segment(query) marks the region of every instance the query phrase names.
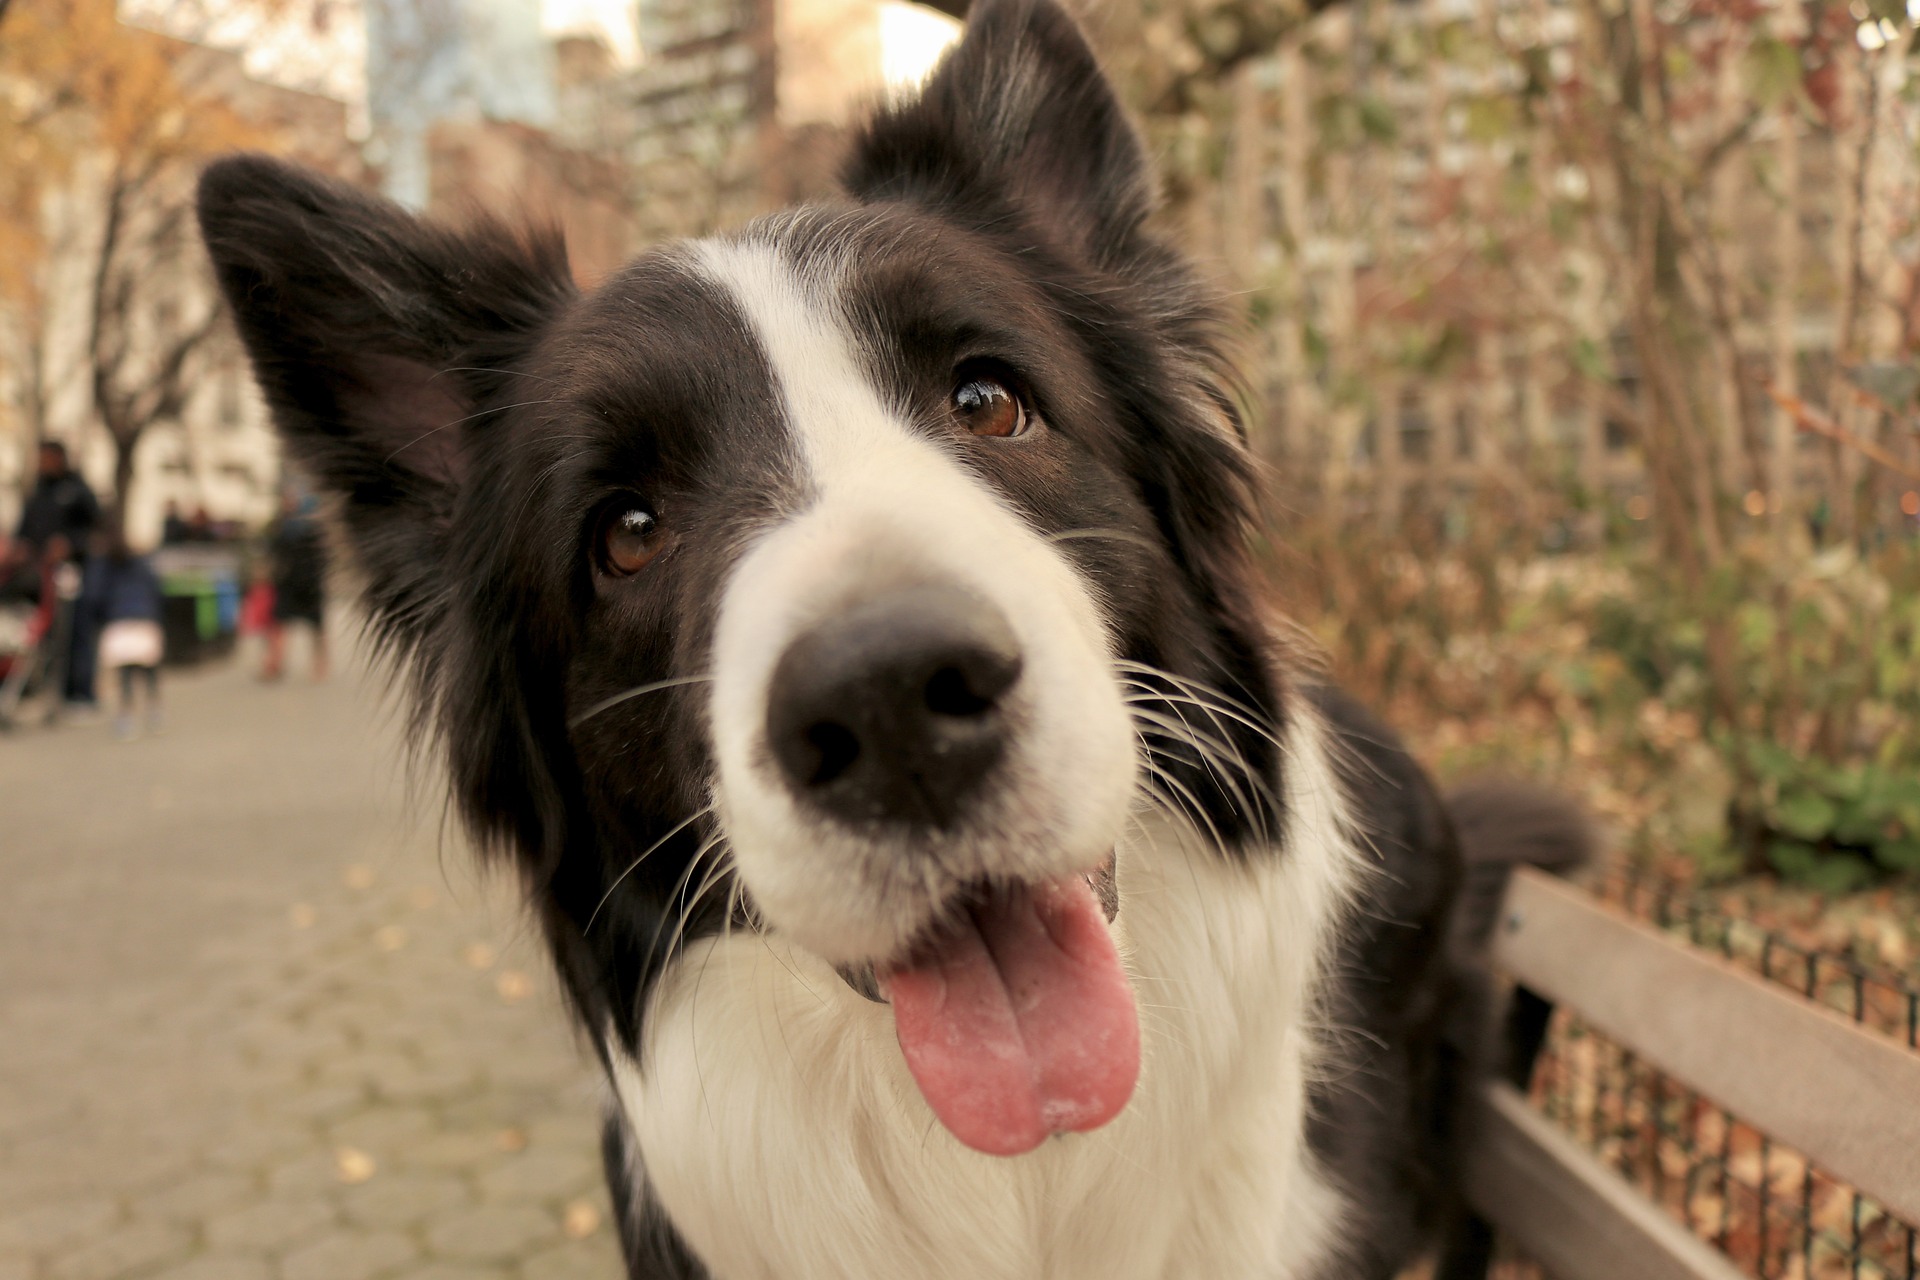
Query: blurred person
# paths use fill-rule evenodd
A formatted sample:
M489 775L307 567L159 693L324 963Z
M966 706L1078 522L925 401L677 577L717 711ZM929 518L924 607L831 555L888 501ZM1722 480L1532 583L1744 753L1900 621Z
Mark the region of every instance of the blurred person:
M93 686L93 662L88 662L81 676L74 675L75 641L80 622L77 606L81 588L81 569L75 562L67 536L56 533L46 540L36 557L25 565L23 580L30 582L30 597L37 601L34 629L37 638L34 674L28 680L33 688L44 691L50 702L43 721L52 726L65 716L85 718L95 710L91 701L76 704L67 694L71 683L81 678L90 692ZM23 542L14 544L31 554L32 548Z
M163 598L160 580L149 558L133 552L123 532L115 527L100 538L101 550L88 561L79 610L98 633L98 665L110 672L118 672L119 702L114 724L115 735L125 741L136 737L135 682L145 685L145 725L148 732L159 732L162 722L158 672L164 653Z
M327 674L327 651L324 620L326 553L323 532L317 518L318 499L289 492L283 499L282 514L269 535L268 550L272 591L271 621L261 679L273 682L284 675L287 624L306 623L312 630L312 679L322 681Z
M264 557L252 557L246 567L246 586L237 623L239 636L269 636L273 626L273 602L272 567Z
M161 540L161 546L170 546L177 545L185 540L187 533L187 523L181 512L179 504L176 500L168 499L164 506Z
M100 524L100 504L84 478L71 468L66 446L56 441L43 441L38 448L36 484L25 502L15 533L17 553L32 562L38 562L53 538L61 536L76 559L83 552L93 531Z
M66 447L57 441L42 441L38 450L36 483L25 504L17 526L9 573L23 566L47 569L59 595L58 615L52 631L51 665L58 674L60 694L68 712L84 716L95 710L95 632L74 609L82 584L74 577L101 515L98 501L85 479L72 469Z
M196 507L187 525L186 541L201 544L211 543L219 540L219 533L207 507L203 504Z
M166 502L163 523L162 546L176 546L191 540L191 526L182 514L177 501L170 499Z

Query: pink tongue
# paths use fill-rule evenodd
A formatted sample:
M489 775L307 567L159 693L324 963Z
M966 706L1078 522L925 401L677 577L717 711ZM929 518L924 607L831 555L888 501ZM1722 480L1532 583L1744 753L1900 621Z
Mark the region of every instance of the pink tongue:
M1077 876L1056 883L997 892L960 924L902 967L882 975L881 984L893 1007L899 1044L922 1094L943 1124L963 1143L986 1154L1015 1155L1029 1151L1051 1134L1093 1129L1114 1118L1131 1096L1139 1067L1139 1032L1134 1000L1096 897L1085 880Z

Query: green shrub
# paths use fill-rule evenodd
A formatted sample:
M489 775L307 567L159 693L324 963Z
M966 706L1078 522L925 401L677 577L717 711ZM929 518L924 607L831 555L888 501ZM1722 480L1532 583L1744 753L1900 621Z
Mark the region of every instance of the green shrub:
M1756 552L1734 558L1720 569L1704 601L1689 601L1648 564L1637 575L1643 587L1630 602L1615 601L1613 611L1639 614L1634 623L1596 632L1616 636L1624 659L1647 677L1649 692L1695 711L1736 782L1729 813L1729 837L1747 869L1770 868L1789 878L1832 893L1858 889L1883 877L1920 871L1920 616L1920 593L1911 589L1920 557L1907 544L1885 550L1868 562L1842 550L1784 568ZM1736 696L1716 706L1708 638L1714 618L1720 618L1726 681Z
M1920 872L1920 775L1910 760L1888 765L1873 760L1838 764L1800 757L1765 740L1739 739L1728 748L1739 755L1753 785L1750 839L1762 841L1767 862L1782 875L1826 892L1845 892L1865 887L1884 875Z
M1768 871L1827 893L1920 875L1920 546L1901 541L1864 558L1843 550L1783 560L1759 542L1728 555L1700 589L1689 590L1644 540L1617 538L1601 553L1518 557L1512 529L1427 538L1352 525L1303 537L1275 558L1284 603L1327 647L1336 673L1407 729L1443 772L1500 767L1576 782L1643 853L1684 852L1706 877Z

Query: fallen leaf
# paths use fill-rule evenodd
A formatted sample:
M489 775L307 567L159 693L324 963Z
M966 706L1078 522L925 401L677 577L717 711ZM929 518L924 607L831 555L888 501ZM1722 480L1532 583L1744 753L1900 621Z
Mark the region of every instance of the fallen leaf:
M376 1163L370 1155L356 1148L342 1147L336 1151L336 1168L340 1181L352 1185L366 1182L374 1176L377 1168Z
M564 1233L571 1238L581 1239L593 1234L600 1226L600 1213L592 1203L582 1200L577 1200L568 1204L563 1212L562 1225Z
M1883 962L1897 969L1905 969L1912 960L1911 946L1905 931L1897 920L1883 918L1878 921L1877 949Z

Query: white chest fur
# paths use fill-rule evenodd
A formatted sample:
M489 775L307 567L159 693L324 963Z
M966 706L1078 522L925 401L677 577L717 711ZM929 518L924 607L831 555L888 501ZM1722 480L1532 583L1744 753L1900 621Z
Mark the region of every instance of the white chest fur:
M696 944L657 987L643 1067L621 1062L614 1082L656 1194L686 1240L720 1280L1302 1280L1321 1272L1339 1235L1343 1198L1319 1176L1304 1141L1306 1085L1320 1062L1314 1000L1328 943L1345 911L1356 862L1336 783L1316 728L1301 715L1288 736L1286 853L1238 866L1203 850L1190 831L1155 817L1141 820L1118 853L1122 906L1116 932L1142 1009L1143 1074L1128 1110L1101 1131L1064 1137L1011 1161L966 1150L939 1126L917 1092L894 1039L890 1011L856 996L827 965L774 937L739 934Z

